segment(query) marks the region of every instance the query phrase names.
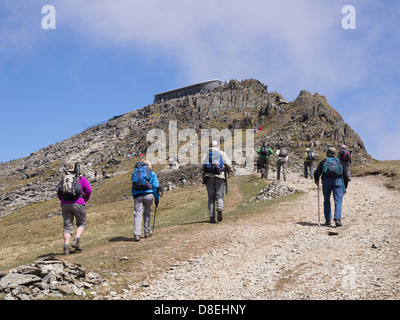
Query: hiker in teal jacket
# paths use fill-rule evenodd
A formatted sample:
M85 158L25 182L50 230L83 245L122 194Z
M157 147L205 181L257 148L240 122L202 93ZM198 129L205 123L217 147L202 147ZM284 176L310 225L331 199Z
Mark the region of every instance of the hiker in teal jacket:
M330 197L333 192L334 205L335 203L334 212L334 217L335 225L338 227L342 226L341 219L343 195L344 195L343 169L340 163L339 159L335 158L336 150L335 148L328 148L326 155L327 155L327 158L321 161L318 166L314 174L314 180L316 185L319 186L319 181L321 176L322 182L322 188L324 199L324 207L325 225L330 227L331 223L332 214ZM335 160L339 169L335 174L329 174L324 171L329 171L325 165L328 160ZM334 168L336 166L331 166Z
M268 178L269 164L270 156L274 153L272 149L268 146L265 145L265 141L262 146L257 150L257 153L260 154L261 170L261 178L265 177L267 180Z

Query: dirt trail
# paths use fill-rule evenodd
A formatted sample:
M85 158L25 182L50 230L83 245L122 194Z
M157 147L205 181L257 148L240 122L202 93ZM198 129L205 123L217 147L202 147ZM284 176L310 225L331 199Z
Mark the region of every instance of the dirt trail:
M138 283L130 286L124 294L114 295L112 299L296 299L400 299L400 199L398 191L387 190L384 186L384 178L379 176L359 177L353 178L349 185L348 191L344 198L342 216L343 227L338 228L318 227L317 206L317 189L312 180L308 180L296 173L290 173L287 182L281 182L287 185L304 191L304 195L291 202L284 202L267 214L258 214L248 219L240 219L240 223L220 223L214 228L208 228L196 240L209 245L209 249L200 255L175 265L155 278L149 278L145 285ZM238 193L236 200L228 204L229 208L240 202L240 194L237 189L231 188L230 192ZM322 203L323 199L321 191L321 222L324 222ZM216 243L214 239L226 239L220 243ZM330 235L330 231L338 231L336 235Z

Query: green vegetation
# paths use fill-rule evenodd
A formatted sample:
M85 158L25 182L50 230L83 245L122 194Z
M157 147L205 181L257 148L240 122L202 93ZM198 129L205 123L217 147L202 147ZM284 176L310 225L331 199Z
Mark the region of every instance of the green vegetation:
M365 164L359 165L352 167L351 171L353 176L379 175L382 175L391 179L389 181L386 185L389 189L395 189L400 190L400 160L390 161L380 161L374 160Z

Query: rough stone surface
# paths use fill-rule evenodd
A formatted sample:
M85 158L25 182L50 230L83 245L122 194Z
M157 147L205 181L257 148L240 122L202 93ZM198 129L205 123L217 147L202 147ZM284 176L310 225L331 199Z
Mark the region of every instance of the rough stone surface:
M30 300L39 299L45 297L62 297L65 295L71 294L82 297L86 296L85 290L101 284L105 282L98 274L92 271L87 271L79 265L65 262L52 256L49 256L35 262L34 264L25 266L20 266L4 274L0 278L0 294L4 294L4 299L9 300Z

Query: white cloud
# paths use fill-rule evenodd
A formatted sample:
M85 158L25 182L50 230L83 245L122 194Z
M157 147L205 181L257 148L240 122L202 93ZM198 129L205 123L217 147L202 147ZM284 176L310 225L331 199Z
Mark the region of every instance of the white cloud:
M360 69L362 51L350 44L343 48L336 47L340 35L341 7L333 7L320 1L258 0L241 1L235 0L206 0L201 2L188 0L138 1L102 1L101 7L96 0L86 1L68 0L56 5L60 13L60 23L74 30L75 34L94 44L102 46L131 46L131 50L139 50L149 54L170 55L180 63L182 72L191 80L204 80L209 75L220 75L226 79L244 77L252 75L260 80L274 78L278 87L292 82L304 86L326 83L326 87L333 86L341 87L350 82L359 81Z
M349 1L291 0L204 0L200 2L192 0L101 0L58 0L46 1L26 0L22 2L3 0L3 6L10 8L8 14L0 23L1 36L0 52L18 52L24 54L31 52L43 41L44 30L38 30L42 16L40 7L46 4L53 4L57 11L57 33L65 36L65 41L78 43L84 48L102 48L129 52L154 61L155 67L159 58L170 60L177 69L172 77L182 78L184 82L205 80L210 78L233 79L256 78L291 100L303 89L324 94L329 98L342 95L353 96L351 110L346 110L345 119L365 140L371 141L371 145L384 144L391 135L398 137L398 132L392 125L393 119L400 118L397 110L400 63L398 52L400 37L397 32L400 3L386 5L374 0L354 1L357 12L357 30L348 31L341 29L342 7ZM347 103L343 99L342 104L331 106L338 108Z

